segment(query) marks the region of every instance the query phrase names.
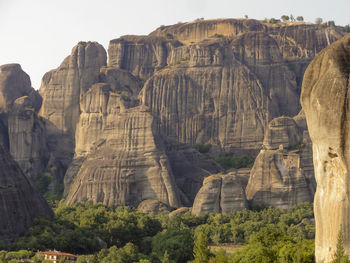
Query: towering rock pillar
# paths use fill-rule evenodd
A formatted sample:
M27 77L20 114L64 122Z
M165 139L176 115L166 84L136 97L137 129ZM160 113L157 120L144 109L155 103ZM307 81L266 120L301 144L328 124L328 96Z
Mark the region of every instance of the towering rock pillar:
M312 62L306 71L304 78L301 97L301 103L305 112L308 126L313 145L313 159L317 184L314 205L316 224L316 262L330 262L336 249L338 232L342 232L344 236L344 245L346 253L350 255L350 170L350 117L349 113L350 107L350 99L349 95L350 83L350 34L321 51Z

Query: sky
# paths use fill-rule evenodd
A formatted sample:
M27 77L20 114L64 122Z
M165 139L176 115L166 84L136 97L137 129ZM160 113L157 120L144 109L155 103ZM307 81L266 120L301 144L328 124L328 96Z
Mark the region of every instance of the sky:
M19 63L25 72L30 75L33 87L39 90L42 76L48 71L58 67L65 57L69 55L73 47L80 41L96 41L103 45L107 51L109 41L126 34L141 35L148 34L160 26L174 24L178 22L188 22L202 17L206 19L223 18L241 18L247 15L251 18L259 19L270 18L279 18L283 15L303 16L305 21L314 22L317 17L321 17L325 21L334 20L337 25L343 25L350 24L350 0L229 0L102 0L0 0L0 65L11 63Z

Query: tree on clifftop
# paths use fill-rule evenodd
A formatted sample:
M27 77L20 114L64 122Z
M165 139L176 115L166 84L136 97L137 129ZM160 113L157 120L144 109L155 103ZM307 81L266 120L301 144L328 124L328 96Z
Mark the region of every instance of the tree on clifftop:
M282 15L281 18L284 22L289 21L289 16L285 15Z

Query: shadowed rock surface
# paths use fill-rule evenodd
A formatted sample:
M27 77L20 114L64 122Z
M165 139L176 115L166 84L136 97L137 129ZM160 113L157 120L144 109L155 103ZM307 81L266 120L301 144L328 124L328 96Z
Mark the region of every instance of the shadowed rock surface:
M231 211L237 210L241 210L248 207L247 201L245 195L244 186L239 175L239 171L233 171L227 174L220 174L212 175L206 178L203 182L203 186L199 191L194 201L192 210L192 214L197 215L205 213L227 213Z
M34 218L38 215L53 215L53 213L46 202L33 187L30 181L23 173L18 165L13 159L9 153L7 152L0 146L0 216L0 240L6 243L12 241L17 237L25 232L30 226Z
M32 178L38 173L44 170L48 156L46 149L45 131L43 121L36 115L41 106L42 100L39 94L31 86L31 82L29 76L22 70L20 65L16 64L8 64L0 67L0 108L2 112L1 116L2 144L5 149L7 149L26 175Z
M350 254L350 235L349 231L350 221L349 166L350 162L349 131L349 98L348 94L350 86L350 35L347 36L325 49L312 61L305 74L301 97L301 101L306 117L313 146L313 157L317 187L314 203L316 226L316 262L330 262L336 250L338 232L343 232L345 253Z

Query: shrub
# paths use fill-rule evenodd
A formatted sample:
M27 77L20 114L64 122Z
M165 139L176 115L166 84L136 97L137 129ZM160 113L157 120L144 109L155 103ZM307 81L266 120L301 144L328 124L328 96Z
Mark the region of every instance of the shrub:
M300 22L303 22L304 20L303 16L297 16L296 20Z
M315 19L315 23L319 25L322 24L323 20L323 19L319 17Z
M201 153L208 153L210 150L212 146L211 144L197 144L195 147L197 151L199 151Z
M282 15L281 18L284 22L289 21L289 16L285 15Z

